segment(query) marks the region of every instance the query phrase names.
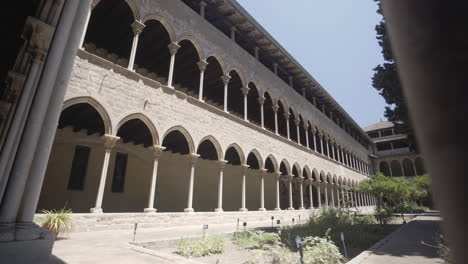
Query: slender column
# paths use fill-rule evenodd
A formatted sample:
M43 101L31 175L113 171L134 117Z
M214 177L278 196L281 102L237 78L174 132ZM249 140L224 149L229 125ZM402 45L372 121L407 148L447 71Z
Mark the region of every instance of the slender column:
M390 161L389 164L390 177L393 177L393 173L391 163Z
M304 178L302 177L301 176L299 180L300 188L300 208L298 209L303 210L305 209L304 205L303 194L303 184Z
M260 201L261 207L260 205L259 211L266 211L264 203L264 177L266 173L266 171L265 169L261 169L260 178Z
M361 206L365 206L364 198L364 194L363 193L359 193L360 203Z
M242 93L244 97L244 120L247 121L248 119L248 94L250 90L250 88L246 87L242 87L244 88L241 88Z
M95 207L90 209L91 213L102 213L102 202L105 188L106 178L108 170L109 161L112 149L113 149L116 143L116 142L121 138L106 134L103 138L104 138L105 143L104 141L105 154L99 184L97 197Z
M328 183L325 183L324 185L325 201L326 207L329 207L328 191Z
M275 133L276 135L280 134L278 132L278 114L279 106L275 104L272 107L274 113L275 127Z
M265 97L261 96L259 98L258 96L258 101L260 105L261 122L261 127L264 128L265 128L264 123L264 103L266 99Z
M202 60L198 62L197 65L200 71L200 75L199 90L199 98L197 98L201 101L203 101L203 97L204 83L204 73L208 65L208 64L206 61Z
M411 161L412 163L412 165L415 177L416 176L418 176L417 173L417 171L415 165L415 161Z
M301 144L300 133L300 120L298 119L296 119L294 120L296 127L298 144Z
M306 97L306 89L305 88L301 88L301 93L303 97Z
M260 47L256 46L254 48L254 55L257 60L259 60L259 48Z
M218 206L215 210L215 212L223 212L223 203L222 205L223 199L223 179L224 169L227 163L227 161L223 160L219 160L221 161L217 161L219 167L219 171L218 190Z
M233 41L237 40L235 38L236 36L235 31L236 33L236 29L233 25L230 29L231 35L231 40Z
M289 85L290 87L294 88L293 83L293 76L289 76Z
M349 154L346 150L345 154L346 160L346 165L349 167L351 167L350 164Z
M321 184L320 181L317 185L318 197L318 207L320 208L322 207L322 203L320 202L322 202L321 191Z
M279 172L276 176L276 207L274 209L275 211L279 211L281 210L280 205L280 181L281 175Z
M205 3L207 2L201 1L200 4L200 16L204 18L205 18L205 8L207 4Z
M238 210L244 212L249 210L246 207L246 177L247 169L250 167L246 165L242 165L242 177L241 194L241 208Z
M92 11L100 1L101 0L92 0L91 3L90 8L86 16L86 19L83 33L82 34L79 45L79 48L82 48L84 43L85 35L86 37L87 30L89 23L90 18Z
M224 84L224 111L227 112L228 112L228 85L231 78L229 75L226 74L221 77L221 78Z
M277 63L273 63L274 73L276 75L278 75L278 64Z
M146 213L153 213L157 211L154 207L154 203L156 186L157 179L158 163L160 157L165 147L154 145L152 148L153 156L154 160L153 161L153 168L151 181L150 188L150 193L148 203L148 207L144 209L145 214Z
M290 114L287 112L284 113L284 117L286 120L287 135L287 139L290 140L290 133L289 118Z
M309 138L308 133L309 125L306 123L305 122L303 127L305 131L305 134L306 146L309 150L310 147L309 146Z
M355 190L352 191L354 204L356 206L358 206L358 202L356 192Z
M288 210L294 210L293 203L292 186L293 175L289 175L288 177L289 189L289 206Z
M191 167L190 174L189 187L188 191L187 208L184 209L184 212L190 213L195 211L194 210L192 205L193 203L193 191L194 181L195 167L199 157L201 156L197 154L191 154L187 157L189 157Z
M404 178L406 176L404 172L404 170L401 162L399 161L398 160L399 163L402 175Z
M331 157L329 145L330 138L327 136L326 139L326 143L327 153L327 157L331 158L329 157Z
M321 154L323 155L324 154L323 141L323 134L319 133L319 135L318 133L321 147Z
M332 201L331 201L332 203L332 207L335 207L335 200L334 189L334 185L330 185L331 195Z
M313 142L314 151L317 152L318 152L317 149L316 134L317 130L314 128L312 128Z
M334 148L335 145L333 141L332 143L332 147L331 145L332 153L332 158L335 159L335 146Z
M343 187L341 189L341 193L342 199L341 206L344 207L346 206L345 199L345 191Z
M168 80L168 87L173 87L173 75L174 71L175 57L177 53L177 52L180 47L177 43L173 42L168 45L171 56L170 60L170 64Z
M139 36L145 27L146 26L142 23L138 21L134 21L131 26L134 34L133 42L130 57L128 67L129 70L133 70L134 63L138 44Z
M309 209L313 209L314 208L313 205L313 190L312 181L311 178L309 182L310 184L308 185L309 189L309 193L310 207Z

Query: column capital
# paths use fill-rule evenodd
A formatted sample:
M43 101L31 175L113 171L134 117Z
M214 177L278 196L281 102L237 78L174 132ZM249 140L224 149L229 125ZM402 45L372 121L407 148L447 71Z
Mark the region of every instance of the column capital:
M309 127L308 123L304 123L303 126L303 128L307 131Z
M205 71L208 65L208 62L204 61L206 60L202 60L198 62L197 61L197 65L199 69L201 72Z
M244 96L245 98L247 96L250 90L250 88L246 87L242 87L241 89L242 93Z
M263 168L259 169L260 173L260 177L262 177L267 173L267 169L261 169Z
M287 119L288 120L290 116L290 113L288 112L284 112L283 117L284 115L285 119Z
M91 9L93 9L98 5L101 0L92 0L91 5Z
M224 74L221 78L224 84L227 85L229 82L231 78L228 74Z
M159 159L162 154L162 153L166 148L166 147L155 145L151 146L150 148L152 151L153 157L156 159L154 160L159 160Z
M277 114L279 110L279 106L276 104L275 103L272 107L274 113Z
M135 20L131 25L132 29L134 34L137 35L141 34L146 25L139 21Z
M104 147L106 151L110 151L111 149L115 147L115 145L120 138L112 135L106 134L103 136L104 142Z
M320 139L323 139L324 135L321 131L320 133L319 131L318 136Z
M188 155L188 159L190 160L191 165L196 165L197 162L199 157L200 157L200 155L195 153L190 154Z
M223 170L226 166L228 161L224 160L217 160L216 162L219 168L219 169Z
M300 126L300 119L299 118L295 118L294 121L294 123L297 125L295 126Z
M247 171L248 168L249 170L250 166L245 164L241 164L240 167L241 165L241 169L243 173L246 173Z
M275 177L278 181L280 179L282 175L281 172L277 172L275 173Z
M207 6L207 3L205 1L201 1L199 4L200 6L205 7Z
M257 99L259 103L259 104L263 105L266 99L265 97L261 96L260 95Z
M171 42L168 46L169 50L171 55L175 55L181 46L174 42Z

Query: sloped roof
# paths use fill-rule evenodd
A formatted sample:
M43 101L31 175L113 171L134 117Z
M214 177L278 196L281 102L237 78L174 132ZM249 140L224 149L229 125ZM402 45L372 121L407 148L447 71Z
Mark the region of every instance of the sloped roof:
M364 131L366 132L383 129L387 128L391 128L394 127L394 123L389 121L380 121L380 122L372 124L363 128Z

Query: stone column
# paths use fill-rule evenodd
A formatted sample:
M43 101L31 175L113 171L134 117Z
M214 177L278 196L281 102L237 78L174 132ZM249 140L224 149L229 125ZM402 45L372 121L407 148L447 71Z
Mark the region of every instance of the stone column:
M345 198L344 189L342 185L341 190L341 207L342 207L344 208L346 204L345 203Z
M226 74L221 77L224 84L224 111L227 112L228 112L228 85L231 78L228 74Z
M280 205L280 182L281 174L279 173L277 173L276 178L276 207L274 209L275 211L279 211L281 210Z
M260 47L256 46L254 48L254 56L258 61L259 59L259 48Z
M278 135L279 135L278 128L278 114L279 106L275 104L272 107L274 113L275 127L275 134Z
M323 141L323 134L321 133L317 134L319 135L319 137L321 148L321 154L323 155L324 154Z
M199 100L202 101L203 101L203 97L204 83L204 73L208 65L208 64L206 61L202 60L198 62L197 65L200 71L200 75L199 90Z
M350 167L352 166L350 166L349 153L346 151L345 151L346 163L347 166Z
M248 94L250 90L250 88L246 87L242 87L244 88L241 88L242 93L244 97L244 120L247 121L248 119Z
M84 43L84 40L86 35L89 22L92 11L97 5L100 1L101 0L92 0L91 3L90 8L86 16L85 24L83 33L82 34L79 45L79 48L82 48Z
M318 180L317 186L318 196L318 207L321 208L322 206L321 188L321 184Z
M227 163L227 161L223 160L219 160L221 161L217 161L219 167L219 171L218 190L218 206L215 210L215 212L223 212L223 204L222 206L223 198L223 177L224 169Z
M308 133L309 125L306 123L304 123L303 127L305 131L305 134L306 146L309 150L310 149L309 142L309 138Z
M248 211L248 209L246 207L246 177L247 169L250 167L246 165L242 165L242 176L241 195L241 208L238 210L242 212Z
M200 4L200 16L204 18L205 18L205 8L207 5L207 3L203 1L201 1Z
M317 152L318 152L317 149L316 134L317 130L314 128L312 128L313 142L314 151Z
M300 133L300 121L299 119L295 119L294 121L296 126L297 140L298 144L301 144Z
M398 160L402 174L403 178L404 177L406 176L404 171L402 163L399 161Z
M289 188L288 192L289 198L289 205L288 210L294 210L293 203L292 186L293 175L288 175L288 180Z
M391 162L389 162L389 167L390 177L393 177L393 173L392 169Z
M326 142L327 156L328 157L330 158L331 157L330 152L329 143L330 139L327 135L326 140Z
M309 190L309 194L310 204L310 208L308 209L312 209L314 208L313 205L313 190L312 181L313 180L309 179L309 186L308 184Z
M358 202L356 192L355 190L352 191L354 204L356 206L358 206Z
M285 112L284 114L284 118L286 119L287 137L288 140L290 140L290 131L289 116L290 116L289 112Z
M191 164L190 175L189 186L188 191L187 208L184 209L184 212L190 213L194 212L193 205L192 207L193 201L193 188L194 184L195 168L197 162L200 155L192 153L193 154L189 154L190 166Z
M278 75L278 63L273 63L273 65L274 71L273 71L275 75Z
M329 207L328 192L328 183L324 183L324 189L325 197L325 201L326 207Z
M264 123L264 103L266 99L265 97L261 96L259 96L258 99L258 101L260 105L261 121L261 127L264 128L265 128Z
M303 184L304 178L302 177L301 176L299 180L300 188L300 208L298 209L303 210L305 209L304 205L303 192Z
M113 149L116 143L116 142L121 138L110 135L105 134L107 135L104 135L104 139L105 143L104 142L105 154L99 184L98 188L98 192L95 207L90 209L91 213L102 213L102 202L105 189L106 178L108 170L109 161L112 149Z
M331 194L332 202L331 200L332 204L332 207L335 207L335 201L334 190L334 186L332 183L330 186Z
M133 43L132 45L130 57L128 67L129 70L133 70L134 63L137 49L138 44L139 36L145 27L145 24L135 20L132 24L131 26L134 34Z
M260 172L260 201L261 205L259 209L259 211L266 211L264 203L264 192L265 194L264 187L264 177L266 173L266 171L265 169L261 169Z
M335 161L335 144L336 143L332 142L332 147L331 145L332 153L332 157Z
M153 156L154 160L153 161L153 168L151 181L150 188L150 193L148 203L148 207L144 209L145 214L146 213L153 213L157 211L154 207L154 203L156 186L157 178L158 165L159 157L160 159L162 153L165 148L160 146L154 145L152 148Z
M170 60L170 64L168 80L168 87L173 87L173 77L175 61L175 57L177 53L177 52L180 47L177 43L173 42L168 45L168 46L171 56Z

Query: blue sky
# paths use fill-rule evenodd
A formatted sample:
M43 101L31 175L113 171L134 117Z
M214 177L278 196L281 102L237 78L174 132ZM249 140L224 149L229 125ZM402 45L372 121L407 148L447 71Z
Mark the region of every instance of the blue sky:
M381 19L376 12L376 3L372 0L355 0L351 1L335 0L292 0L288 1L270 0L237 0L297 61L322 85L359 125L364 126L386 119L383 116L385 101L371 85L372 69L383 60L376 38L374 27Z

